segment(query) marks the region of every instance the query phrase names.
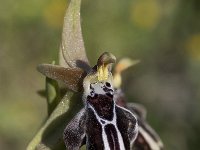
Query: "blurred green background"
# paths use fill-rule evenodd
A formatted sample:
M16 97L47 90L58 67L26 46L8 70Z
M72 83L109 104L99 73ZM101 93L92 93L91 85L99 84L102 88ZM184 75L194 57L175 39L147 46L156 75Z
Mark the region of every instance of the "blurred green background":
M94 64L99 55L105 51L111 52L119 58L128 57L141 60L140 64L124 72L123 77L123 88L129 101L138 102L144 105L148 111L148 121L158 132L168 150L195 150L199 149L200 143L200 77L200 0L125 0L83 0L81 9L82 17L82 27L87 53L90 60ZM37 94L38 90L44 89L45 78L41 74L36 71L36 65L45 62L50 64L53 60L57 60L58 50L61 38L62 26L64 13L69 1L63 0L21 0L17 1L7 0L5 1L1 0L0 11L0 150L19 150L24 149L40 127L44 121L47 114L46 105L46 100Z

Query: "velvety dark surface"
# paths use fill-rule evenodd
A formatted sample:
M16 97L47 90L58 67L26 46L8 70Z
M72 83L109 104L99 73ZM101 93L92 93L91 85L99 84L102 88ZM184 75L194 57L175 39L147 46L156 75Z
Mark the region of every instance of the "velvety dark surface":
M123 87L128 101L141 103L146 107L148 112L147 119L161 137L167 149L172 150L195 150L199 148L200 134L200 111L199 107L200 103L200 79L199 81L200 71L200 7L199 0L171 0L167 1L159 0L144 1L138 0L101 0L97 1L89 0L83 0L82 7L82 17L83 35L88 56L94 66L99 55L104 51L110 51L119 58L126 57L140 59L141 63L123 73ZM19 150L24 149L40 127L47 115L46 104L46 100L37 94L38 90L44 89L44 77L36 71L37 64L44 63L50 63L54 60L57 60L57 55L60 42L63 18L66 6L69 2L65 0L30 0L8 1L1 1L0 10L0 118L0 149L12 149Z

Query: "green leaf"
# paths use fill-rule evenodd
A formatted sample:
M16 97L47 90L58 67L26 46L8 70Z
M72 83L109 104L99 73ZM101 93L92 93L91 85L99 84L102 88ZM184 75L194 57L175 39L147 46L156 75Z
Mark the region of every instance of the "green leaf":
M64 129L67 124L78 111L79 110L81 109L82 105L81 95L77 94L73 94L72 92L67 92L67 93L62 99L58 105L49 117L45 123L38 132L33 139L29 144L27 148L27 150L41 149L42 148L43 150L48 149L54 150L59 149L65 149L64 146L63 139L62 137Z
M46 94L48 109L48 116L49 116L58 104L61 98L60 97L60 93L59 86L56 80L51 79L47 77L46 78Z

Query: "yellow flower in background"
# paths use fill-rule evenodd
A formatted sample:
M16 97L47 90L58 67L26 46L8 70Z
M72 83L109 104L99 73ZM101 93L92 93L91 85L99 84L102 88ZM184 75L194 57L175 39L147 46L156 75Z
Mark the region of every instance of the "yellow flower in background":
M60 28L62 26L63 22L63 20L66 8L66 0L51 0L50 2L44 10L44 11L43 15L44 19L49 26L56 28Z
M131 7L131 19L135 25L136 25L142 28L151 29L155 27L160 19L161 15L161 7L157 1L155 0L141 0L134 2Z
M190 56L194 59L200 60L200 33L193 35L191 37L190 36L186 42L186 48Z

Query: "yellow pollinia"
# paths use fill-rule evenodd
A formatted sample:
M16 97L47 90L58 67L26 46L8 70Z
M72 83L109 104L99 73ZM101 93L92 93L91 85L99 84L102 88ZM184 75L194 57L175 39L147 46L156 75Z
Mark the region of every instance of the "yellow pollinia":
M103 64L104 65L99 66L97 70L98 76L98 81L103 81L107 80L109 75L108 66Z

